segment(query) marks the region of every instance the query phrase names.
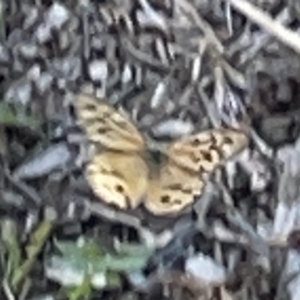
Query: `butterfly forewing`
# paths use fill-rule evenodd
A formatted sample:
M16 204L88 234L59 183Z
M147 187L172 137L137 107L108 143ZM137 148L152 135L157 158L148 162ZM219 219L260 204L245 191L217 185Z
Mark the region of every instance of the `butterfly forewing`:
M75 106L79 124L85 129L88 139L94 142L96 142L110 149L125 151L141 151L144 147L144 141L142 136L128 118L115 110L112 106L102 101L99 101L88 95L82 94L75 100Z
M169 158L175 162L175 163L184 168L202 173L203 172L211 172L222 163L241 150L247 145L248 141L247 135L241 131L233 129L225 129L214 129L206 131L186 137L174 142L169 146L168 151Z

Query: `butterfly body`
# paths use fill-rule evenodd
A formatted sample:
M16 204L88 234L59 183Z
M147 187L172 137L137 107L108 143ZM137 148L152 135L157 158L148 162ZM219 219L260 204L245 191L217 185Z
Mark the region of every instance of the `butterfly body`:
M149 149L143 137L136 128L126 116L118 112L111 106L90 96L82 94L77 99L75 105L79 123L84 128L89 140L101 146L102 150L97 153L87 165L85 174L88 182L95 194L108 203L113 204L122 209L135 208L142 203L151 212L156 215L176 214L192 203L195 197L202 194L205 183L205 177L229 157L238 152L247 145L247 136L240 131L233 129L213 129L183 138L169 144L164 151Z

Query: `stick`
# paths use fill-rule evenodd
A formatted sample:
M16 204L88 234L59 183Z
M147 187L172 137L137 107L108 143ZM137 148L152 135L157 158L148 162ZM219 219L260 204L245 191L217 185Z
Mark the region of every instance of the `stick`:
M295 51L300 54L300 36L295 32L283 26L270 17L270 15L262 11L248 2L244 0L226 0L235 8L255 23L274 36L283 43Z

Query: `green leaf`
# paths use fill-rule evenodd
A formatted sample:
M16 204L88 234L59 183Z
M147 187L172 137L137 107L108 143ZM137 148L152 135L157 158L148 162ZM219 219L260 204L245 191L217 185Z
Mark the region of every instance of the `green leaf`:
M10 283L13 275L18 269L21 262L21 257L20 246L18 242L17 235L17 228L16 224L13 220L9 219L2 220L0 225L1 227L1 239L3 246L2 250L3 258L7 253L7 260L2 262L5 264L5 276L4 276L8 283Z
M80 285L68 288L64 291L67 296L69 300L86 300L90 299L91 293L92 293L92 289L89 278L87 276Z
M79 238L76 243L68 241L56 241L55 244L60 252L65 256L70 255L76 257L76 258L85 257L88 259L93 259L98 257L104 254L104 253L103 249L92 240L87 239Z
M16 105L14 109L11 106L11 105L5 102L0 102L0 126L16 126L29 128L33 130L38 130L41 124L41 122L36 116L25 113L24 108L20 106Z
M33 233L30 238L29 243L26 248L27 257L26 259L22 264L16 271L14 274L12 281L12 286L13 290L16 290L21 282L21 281L25 279L31 269L32 266L37 256L44 245L52 229L52 225L51 221L46 220L44 221L43 221Z
M151 251L140 245L133 245L119 244L116 253L109 253L108 251L104 251L103 247L91 239L78 238L77 242L65 242L63 241L55 242L62 255L53 255L49 260L48 269L50 276L54 280L59 282L63 285L71 285L71 277L74 284L81 282L87 277L90 278L91 282L98 282L94 285L98 288L109 287L114 287L120 285L120 278L119 273L135 271L140 270L146 263L151 253ZM65 280L68 273L68 281Z

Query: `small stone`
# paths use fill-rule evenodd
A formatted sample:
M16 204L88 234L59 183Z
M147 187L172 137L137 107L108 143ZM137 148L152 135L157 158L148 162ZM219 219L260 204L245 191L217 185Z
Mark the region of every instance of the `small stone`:
M37 21L39 13L38 9L36 7L30 6L31 7L27 7L26 12L25 11L26 17L24 23L24 29L27 29L34 25L35 22Z
M42 44L47 42L51 37L51 28L48 26L44 24L41 24L37 29L35 35L38 41L38 42Z
M53 68L54 76L57 77L61 78L65 80L69 80L71 81L75 80L80 76L81 70L81 63L79 58L77 57L69 57L65 59L64 60L58 59L53 62Z
M130 67L127 63L122 73L122 81L123 83L127 83L131 81L132 79L132 72Z
M47 73L43 73L36 81L36 86L38 89L40 93L42 93L46 91L51 85L53 81L53 77L49 74Z
M176 119L170 119L160 123L152 129L155 136L163 136L178 137L189 134L191 133L193 129L193 125L190 123L182 120Z
M60 29L64 23L68 20L70 14L69 12L64 6L60 4L55 2L50 8L47 14L45 19L46 19L44 23L40 24L40 25L37 29L35 34L37 39L40 43L44 43L51 39L51 29L55 28L56 29Z
M7 48L3 45L0 44L0 61L1 63L5 62L5 63L9 62L10 58L9 52Z
M19 51L21 55L25 58L30 59L32 59L38 56L39 50L37 46L38 45L33 44L25 43L19 47Z
M226 271L224 267L218 264L210 257L201 253L197 255L188 259L186 263L186 272L194 276L200 280L208 284L210 283L214 283L223 282L226 278Z
M7 92L5 97L8 102L14 102L19 103L25 106L28 104L31 99L31 97L32 87L30 83L26 81L27 82L19 82L12 85L11 86Z
M68 19L70 14L68 10L61 4L56 2L54 2L50 8L48 12L48 14L46 18L46 22L47 26L56 28L60 28Z
M106 80L108 72L107 62L103 60L95 60L91 62L89 66L89 74L92 80L95 81L102 81Z
M36 64L34 65L28 70L27 74L27 78L33 81L39 80L38 79L40 76L41 70L39 65Z

